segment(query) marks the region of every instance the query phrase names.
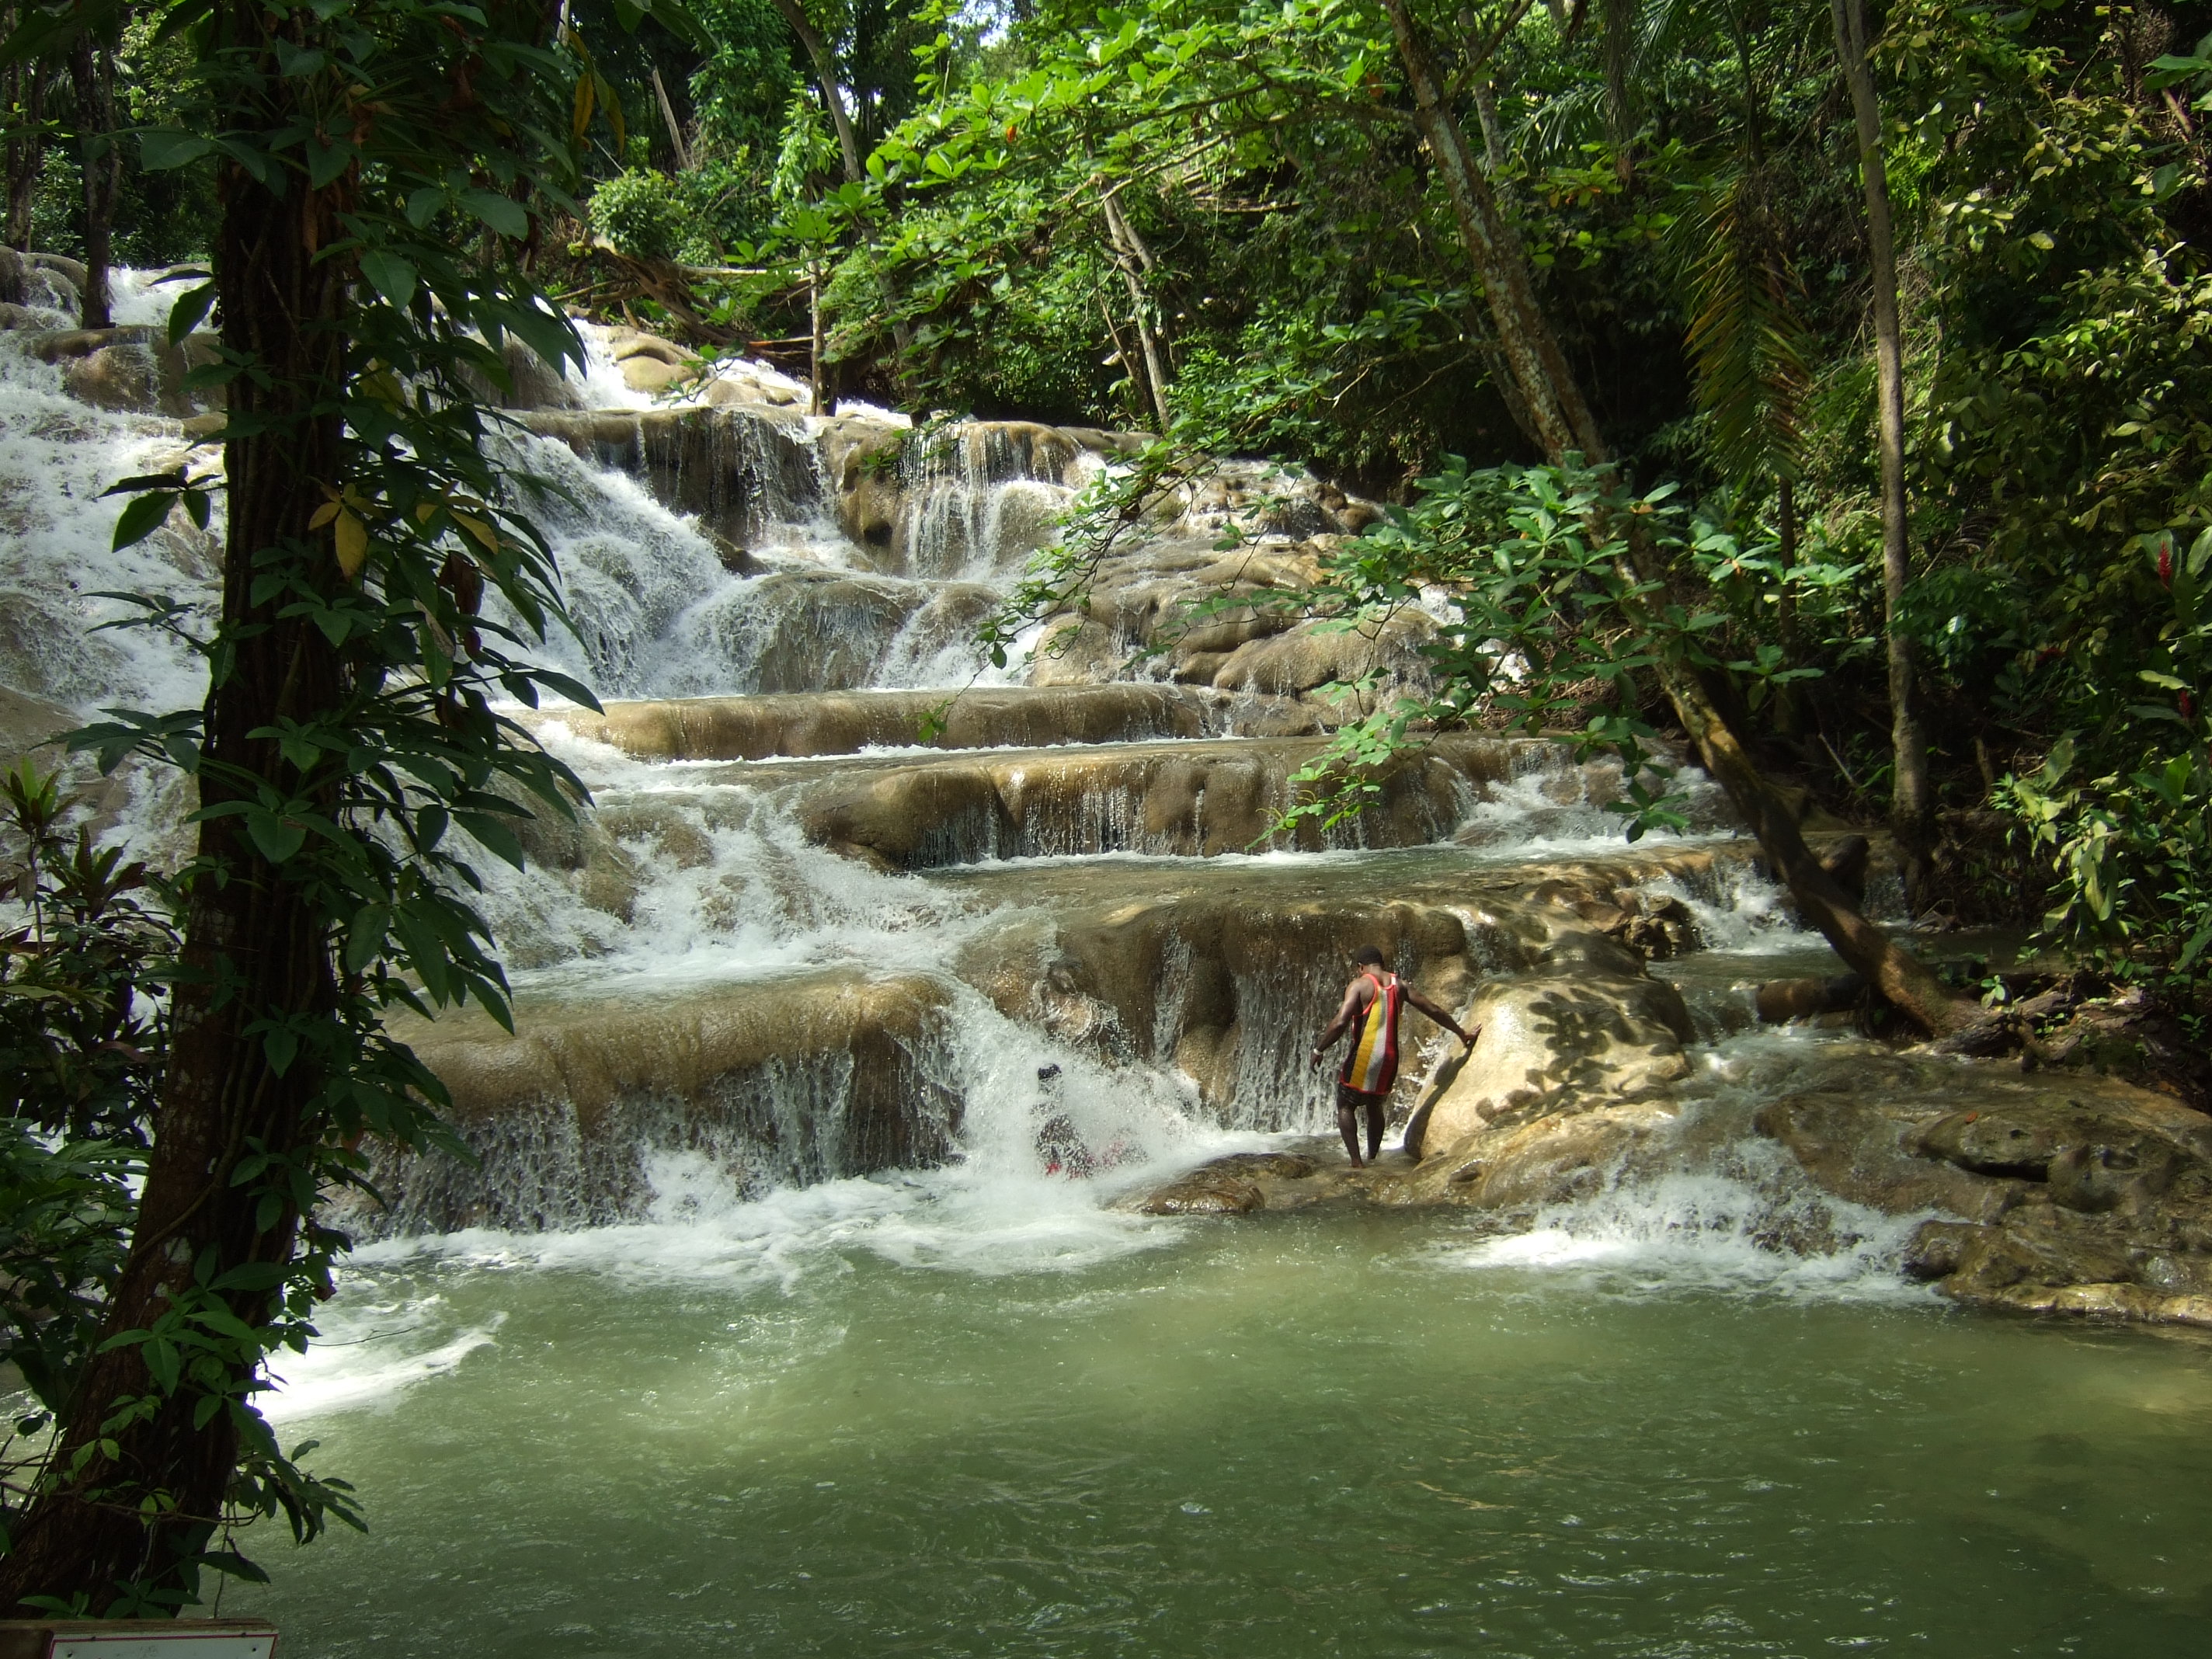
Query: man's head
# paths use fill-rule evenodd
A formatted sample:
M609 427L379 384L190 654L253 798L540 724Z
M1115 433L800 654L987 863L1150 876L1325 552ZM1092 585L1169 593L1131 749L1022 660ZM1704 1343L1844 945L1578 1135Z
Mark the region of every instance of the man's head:
M1355 952L1352 959L1355 966L1361 967L1373 966L1379 968L1384 965L1385 959L1381 951L1373 945L1362 946Z

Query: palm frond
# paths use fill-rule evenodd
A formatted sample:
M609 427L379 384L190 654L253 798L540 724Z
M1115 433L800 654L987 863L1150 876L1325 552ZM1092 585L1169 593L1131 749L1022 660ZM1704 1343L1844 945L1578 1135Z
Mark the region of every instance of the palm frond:
M1810 333L1795 307L1802 287L1764 202L1757 173L1743 170L1717 181L1704 210L1686 222L1694 240L1688 263L1691 318L1686 343L1695 374L1697 402L1709 418L1709 447L1717 466L1732 478L1796 479L1802 467L1806 429L1805 404L1812 386Z

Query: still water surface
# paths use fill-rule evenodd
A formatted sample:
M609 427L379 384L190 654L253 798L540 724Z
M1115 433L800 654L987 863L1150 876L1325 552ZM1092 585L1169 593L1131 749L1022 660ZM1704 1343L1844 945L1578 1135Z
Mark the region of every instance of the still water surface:
M283 1431L321 1438L320 1466L361 1487L374 1527L295 1553L269 1539L258 1552L278 1581L225 1606L281 1620L291 1658L436 1653L540 1659L636 1655L1431 1655L2203 1654L2212 1592L2212 1351L2191 1340L2010 1321L1951 1310L1881 1273L1807 1274L1731 1236L1669 1243L1620 1229L1491 1241L1437 1215L1260 1216L1230 1224L1146 1223L1086 1210L1000 1231L954 1228L973 1248L953 1260L875 1182L812 1190L801 1251L787 1224L703 1247L698 1227L619 1229L547 1242L462 1237L387 1255L350 1283L315 1369L295 1378Z

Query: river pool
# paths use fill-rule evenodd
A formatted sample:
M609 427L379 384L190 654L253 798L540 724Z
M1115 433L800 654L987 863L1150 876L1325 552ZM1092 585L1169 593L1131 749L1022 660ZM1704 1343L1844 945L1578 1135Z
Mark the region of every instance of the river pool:
M224 1610L278 1619L289 1659L388 1653L556 1659L622 1655L1820 1655L2199 1654L2212 1576L2212 1349L2193 1340L1960 1313L1896 1280L1876 1247L1813 1263L1774 1255L1682 1198L1502 1239L1436 1213L1267 1214L1229 1222L1143 1221L1078 1204L978 1224L976 1193L916 1178L833 1183L724 1214L538 1239L466 1235L373 1250L334 1308L331 1337L278 1406L286 1437L319 1437L318 1466L360 1486L373 1528L301 1550L261 1540L274 1588L228 1593Z

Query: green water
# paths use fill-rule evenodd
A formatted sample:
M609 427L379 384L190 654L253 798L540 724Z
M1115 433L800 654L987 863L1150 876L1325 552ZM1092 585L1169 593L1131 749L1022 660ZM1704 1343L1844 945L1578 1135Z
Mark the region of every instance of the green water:
M349 1288L326 1398L283 1425L323 1439L320 1466L359 1485L374 1528L302 1550L262 1540L276 1584L224 1604L280 1620L289 1659L376 1653L575 1659L613 1655L1431 1655L2201 1654L2212 1563L2212 1351L2189 1340L1966 1315L1898 1288L1884 1273L1794 1275L1733 1237L1678 1251L1631 1226L1504 1254L1437 1216L1264 1216L1223 1224L1107 1223L1059 1268L991 1273L993 1249L1018 1264L1038 1228L1019 1225L957 1264L915 1241L839 1245L820 1212L795 1255L759 1227L696 1273L678 1233L641 1230L526 1255L509 1249L387 1262ZM343 1368L443 1345L421 1382L348 1401Z

